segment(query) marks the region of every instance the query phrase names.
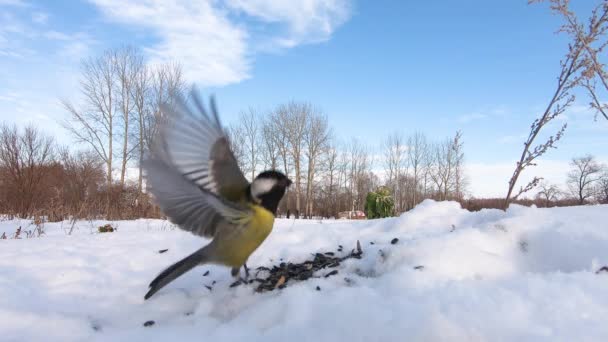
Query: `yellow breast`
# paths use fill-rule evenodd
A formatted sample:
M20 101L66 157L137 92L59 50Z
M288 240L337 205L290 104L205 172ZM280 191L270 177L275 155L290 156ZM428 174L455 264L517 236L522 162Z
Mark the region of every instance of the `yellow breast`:
M244 264L248 258L262 243L270 233L272 229L274 221L274 216L272 213L260 206L251 204L250 206L253 211L252 217L243 229L237 234L222 242L218 241L222 247L217 250L225 264L234 267L238 267Z

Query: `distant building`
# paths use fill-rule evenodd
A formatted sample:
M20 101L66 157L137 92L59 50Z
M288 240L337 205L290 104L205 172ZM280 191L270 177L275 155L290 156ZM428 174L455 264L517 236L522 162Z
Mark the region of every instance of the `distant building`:
M362 211L356 210L358 211L349 211L339 212L338 215L338 219L366 219L366 216L364 212Z

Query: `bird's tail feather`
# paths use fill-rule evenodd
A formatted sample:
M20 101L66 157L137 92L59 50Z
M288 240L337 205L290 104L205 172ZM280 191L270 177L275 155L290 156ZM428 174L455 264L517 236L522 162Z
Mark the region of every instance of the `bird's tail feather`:
M170 266L158 275L149 285L149 290L143 298L147 300L149 298L162 288L180 276L201 263L205 262L207 258L203 248Z

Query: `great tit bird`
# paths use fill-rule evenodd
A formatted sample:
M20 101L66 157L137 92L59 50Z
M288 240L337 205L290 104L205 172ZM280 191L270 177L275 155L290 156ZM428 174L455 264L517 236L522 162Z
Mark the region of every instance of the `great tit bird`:
M291 181L281 172L270 170L261 173L249 184L238 166L227 136L221 125L213 97L211 99L211 116L197 93L193 88L188 99L174 95L171 102L160 107L163 115L153 142L149 155L142 165L145 172L147 189L166 216L182 229L203 237L212 238L210 243L164 270L151 282L144 298L147 299L175 279L198 265L207 263L220 264L231 267L233 276L238 276L241 266L246 266L247 259L261 244L271 232L279 203Z

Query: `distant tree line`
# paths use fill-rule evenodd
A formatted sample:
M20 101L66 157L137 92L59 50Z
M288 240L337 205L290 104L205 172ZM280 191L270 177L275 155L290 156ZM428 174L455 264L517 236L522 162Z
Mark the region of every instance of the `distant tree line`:
M608 204L608 166L598 162L594 156L590 155L583 155L572 159L570 163L570 169L567 174L565 186L564 188L538 177L537 194L531 198L525 198L513 200L512 203L528 206L535 205L539 207L571 206L593 204ZM492 198L482 198L480 199L470 198L460 202L463 208L473 211L485 208L491 208L504 209L504 199Z
M341 211L364 210L367 195L382 186L388 187L395 204L392 210L393 215L410 209L426 198L441 200L458 200L463 198L466 192L467 180L464 173L464 156L462 135L459 131L453 137L441 142L429 142L423 133L416 133L406 138L400 132L389 135L381 146L382 154L374 154L372 147L354 138L341 143L329 125L327 117L320 109L309 103L293 101L265 111L250 108L240 113L238 120L229 127L230 138L238 163L250 180L265 169L277 169L288 175L294 182L280 206L280 212L284 214L290 213L298 217L336 217Z
M94 218L123 219L137 217L158 217L160 213L147 196L140 164L163 117L160 104L171 101L172 95L183 93L186 87L180 65L174 62L150 67L138 50L128 46L110 50L81 62L80 99L61 99L68 117L62 124L84 149L78 150L57 145L54 140L32 125L23 129L2 123L0 135L0 212L21 217L41 215L54 220L69 218ZM279 210L282 215L291 214L297 217L336 217L340 211L364 210L367 195L384 185L395 202L390 214L396 214L410 209L426 198L442 200L463 198L466 188L463 166L464 158L461 132L443 142L431 142L420 132L406 138L400 132L389 135L381 146L382 154L374 153L372 146L355 139L340 142L329 125L327 115L311 103L292 101L263 112L250 108L240 113L238 120L227 128L231 144L240 166L249 180L264 169L277 169L286 173L294 182ZM128 177L128 170L137 172L137 177Z
M124 219L138 217L160 217L161 213L151 202L146 193L142 170L140 164L163 117L161 103L171 101L173 94L183 93L186 86L179 63L170 63L154 66L147 65L139 51L130 47L122 47L82 61L79 101L61 100L68 115L63 125L85 149L81 150L56 145L55 140L33 126L22 128L5 124L0 125L0 213L24 217L40 215L55 220L70 218L93 218ZM425 199L460 201L466 209L475 210L484 207L504 207L496 204L501 200L479 200L466 198L468 182L464 169L463 135L460 131L441 141L431 141L420 131L407 136L399 132L390 133L375 147L354 138L341 140L330 126L327 115L318 107L308 102L291 101L264 111L252 108L241 111L237 120L227 127L231 145L240 166L249 180L265 169L275 169L285 172L294 182L278 210L281 215L290 214L297 217L337 217L339 212L370 209L371 201L380 204L381 216L397 215L412 208ZM535 203L547 206L563 203L608 202L608 178L604 167L598 164L592 156L573 159L567 194L556 186L538 181L540 188ZM127 178L129 169L138 173Z

